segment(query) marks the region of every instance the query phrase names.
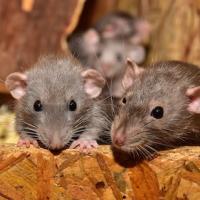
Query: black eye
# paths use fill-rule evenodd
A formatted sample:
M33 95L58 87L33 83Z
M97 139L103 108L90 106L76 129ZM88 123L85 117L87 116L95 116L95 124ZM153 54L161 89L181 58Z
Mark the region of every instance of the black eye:
M157 119L159 119L163 117L164 111L162 107L158 106L154 108L151 112L151 116L152 116Z
M116 58L118 61L122 61L122 55L119 53L116 54Z
M100 51L98 53L97 51L97 55L96 53L97 58L100 58L102 54Z
M71 100L69 104L69 110L71 111L75 111L77 107L77 105L75 101L73 100Z
M38 112L42 111L42 105L40 100L36 100L38 101L35 101L34 106L33 106L35 111Z
M126 104L126 100L127 101L125 97L122 99L122 103L125 104Z

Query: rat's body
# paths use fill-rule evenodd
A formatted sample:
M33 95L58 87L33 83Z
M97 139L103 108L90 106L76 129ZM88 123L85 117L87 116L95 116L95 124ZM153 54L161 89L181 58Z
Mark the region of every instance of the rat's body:
M38 62L29 70L23 74L19 75L14 74L7 78L7 83L8 87L11 91L18 89L16 82L13 90L13 81L25 81L21 86L25 86L24 94L18 98L15 93L13 96L19 100L16 107L16 127L21 139L26 140L35 140L45 147L53 150L65 148L71 144L76 139L92 142L91 146L95 146L95 141L104 135L108 140L109 120L109 106L103 101L98 101L91 98L89 96L85 91L87 87L85 82L88 77L82 78L88 73L77 63L73 62L71 58L62 58L48 57L42 59ZM91 77L90 70L89 72L89 80ZM75 146L81 145L76 142Z
M142 157L148 157L151 153L164 148L170 148L184 144L189 145L197 143L200 144L200 73L200 69L194 65L181 62L170 61L157 63L152 65L142 73L136 77L132 84L132 87L127 90L126 94L122 99L118 114L115 118L112 128L112 136L113 146L118 148L128 153L132 153L135 155L140 155Z

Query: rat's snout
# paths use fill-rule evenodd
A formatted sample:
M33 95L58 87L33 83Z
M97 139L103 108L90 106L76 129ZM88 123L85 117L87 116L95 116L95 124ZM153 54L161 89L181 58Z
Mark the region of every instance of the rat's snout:
M54 150L59 150L63 148L64 146L63 138L57 133L54 133L49 139L48 137L49 145L49 149Z
M113 137L113 141L114 145L119 146L123 146L125 143L126 138L124 134L120 132L117 132Z
M126 136L125 131L126 131L124 127L121 127L115 128L113 126L112 131L112 142L114 146L120 147L124 145L126 141Z
M113 66L112 63L108 62L110 63L106 62L108 63L102 63L101 66L103 72L105 73L111 70Z

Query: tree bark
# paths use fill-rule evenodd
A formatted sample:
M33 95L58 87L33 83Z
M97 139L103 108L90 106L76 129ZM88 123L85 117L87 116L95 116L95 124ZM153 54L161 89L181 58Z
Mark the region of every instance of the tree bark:
M44 149L28 148L18 148L13 145L0 145L0 199L12 199L16 200L29 199L29 200L38 199L42 200L49 199L90 200L98 199L103 200L114 200L127 199L146 200L167 199L165 200L186 199L195 200L200 199L200 164L199 157L200 147L185 147L161 152L159 156L150 161L144 161L136 165L125 167L118 164L114 159L109 146L102 146L96 151L89 155L84 155L75 150L66 150L56 155Z

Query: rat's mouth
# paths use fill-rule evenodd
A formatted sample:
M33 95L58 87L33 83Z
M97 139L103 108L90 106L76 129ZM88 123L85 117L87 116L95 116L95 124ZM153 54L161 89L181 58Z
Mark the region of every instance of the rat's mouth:
M116 144L113 142L112 141L112 146L115 148L124 152L132 154L132 153L136 153L142 151L143 148L144 150L144 143L140 141L138 141L133 144L128 144L128 143L121 145Z

